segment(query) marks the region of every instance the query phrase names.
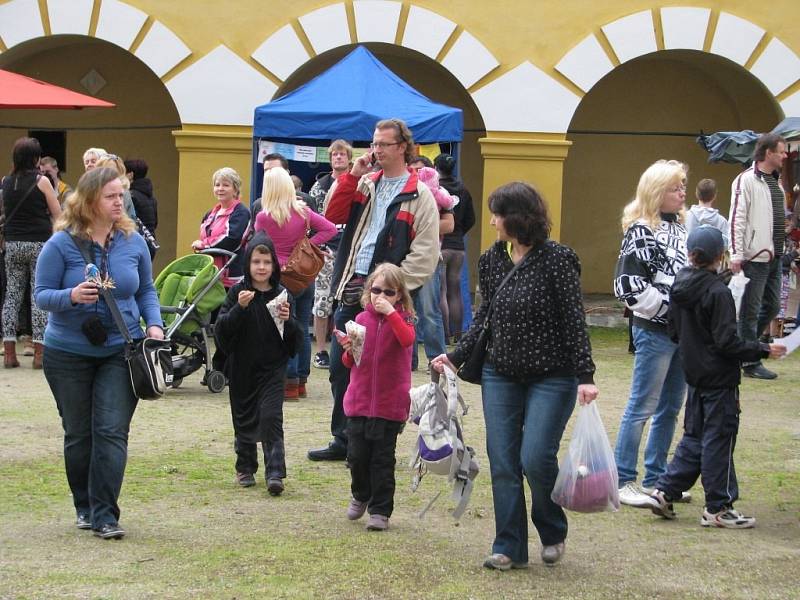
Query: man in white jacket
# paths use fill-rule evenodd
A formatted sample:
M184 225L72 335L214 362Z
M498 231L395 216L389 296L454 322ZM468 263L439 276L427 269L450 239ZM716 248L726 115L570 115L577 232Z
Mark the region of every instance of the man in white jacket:
M781 273L780 263L785 241L784 216L785 197L780 184L780 171L787 154L785 140L777 134L767 133L757 139L753 165L734 178L732 185L730 216L731 270L735 273L743 271L750 280L743 297L739 316L739 335L744 340L756 340L778 313L780 301ZM778 375L758 363L743 363L743 374L748 377L763 379L774 379Z

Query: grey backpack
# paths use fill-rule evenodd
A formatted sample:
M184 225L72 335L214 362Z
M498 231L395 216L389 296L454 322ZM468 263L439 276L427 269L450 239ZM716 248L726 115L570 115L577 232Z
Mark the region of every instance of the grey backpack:
M418 425L418 433L412 453L410 466L413 470L412 491L416 491L424 475L429 472L447 477L448 483L452 485L452 498L457 504L452 514L455 519L459 519L466 509L479 467L474 458L474 450L464 443L461 417L467 414L468 408L458 391L455 373L446 367L443 378L432 369L430 383L411 389L411 408L409 420ZM422 517L439 497L440 491L422 512Z

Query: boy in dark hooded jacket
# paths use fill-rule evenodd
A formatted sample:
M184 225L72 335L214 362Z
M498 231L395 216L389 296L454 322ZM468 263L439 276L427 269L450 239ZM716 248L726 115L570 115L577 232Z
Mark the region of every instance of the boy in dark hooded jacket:
M280 271L277 255L272 242L264 232L257 232L246 247L244 276L243 281L231 287L215 324L216 341L228 355L230 405L235 435L236 469L236 482L243 487L255 486L254 475L258 468L257 442L261 442L264 456L265 474L269 493L275 497L283 492L286 473L283 424L284 377L288 359L296 353L300 337L301 328L292 315L289 301L280 305L278 317L283 323L283 337L267 307L267 303L277 297L284 289L280 284Z
M755 518L746 516L733 509L733 504L738 498L738 488L733 460L733 455L739 424L739 403L740 363L768 357L777 358L786 354L786 348L778 344L764 344L757 341L742 341L737 335L735 305L730 291L716 272L725 248L721 231L704 224L692 231L687 240L687 249L691 264L679 272L671 288L668 328L671 338L678 343L681 360L689 387L685 413L684 434L665 473L657 481L656 488L649 497L651 511L669 520L677 517L671 504L693 486L699 475L704 489L706 505L701 518L701 525L737 529L749 528L755 526Z

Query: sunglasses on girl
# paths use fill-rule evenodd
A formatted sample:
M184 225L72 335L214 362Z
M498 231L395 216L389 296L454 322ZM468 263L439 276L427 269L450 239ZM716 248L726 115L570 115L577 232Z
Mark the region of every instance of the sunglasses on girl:
M370 293L377 295L383 294L389 298L393 297L397 294L397 290L391 289L384 289L374 286L370 288Z

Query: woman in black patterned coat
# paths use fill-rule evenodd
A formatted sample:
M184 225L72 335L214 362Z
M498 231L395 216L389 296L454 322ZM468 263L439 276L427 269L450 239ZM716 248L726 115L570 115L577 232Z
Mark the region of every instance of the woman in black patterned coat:
M484 563L485 567L503 570L528 567L528 532L523 476L527 479L532 498L531 515L542 544L541 560L552 566L563 556L568 522L562 509L550 497L558 472L557 452L564 429L577 399L584 405L595 399L598 391L593 382L594 366L585 320L580 285L580 264L574 251L549 239L550 221L540 194L527 183L513 182L496 189L489 197L492 225L497 229L498 241L479 257L479 275L482 301L471 327L451 354L438 356L433 363L437 370L462 364L472 351L485 320L492 297L498 295L489 318L489 342L481 380L487 447L491 473L496 532L491 554ZM508 281L501 283L516 266Z

